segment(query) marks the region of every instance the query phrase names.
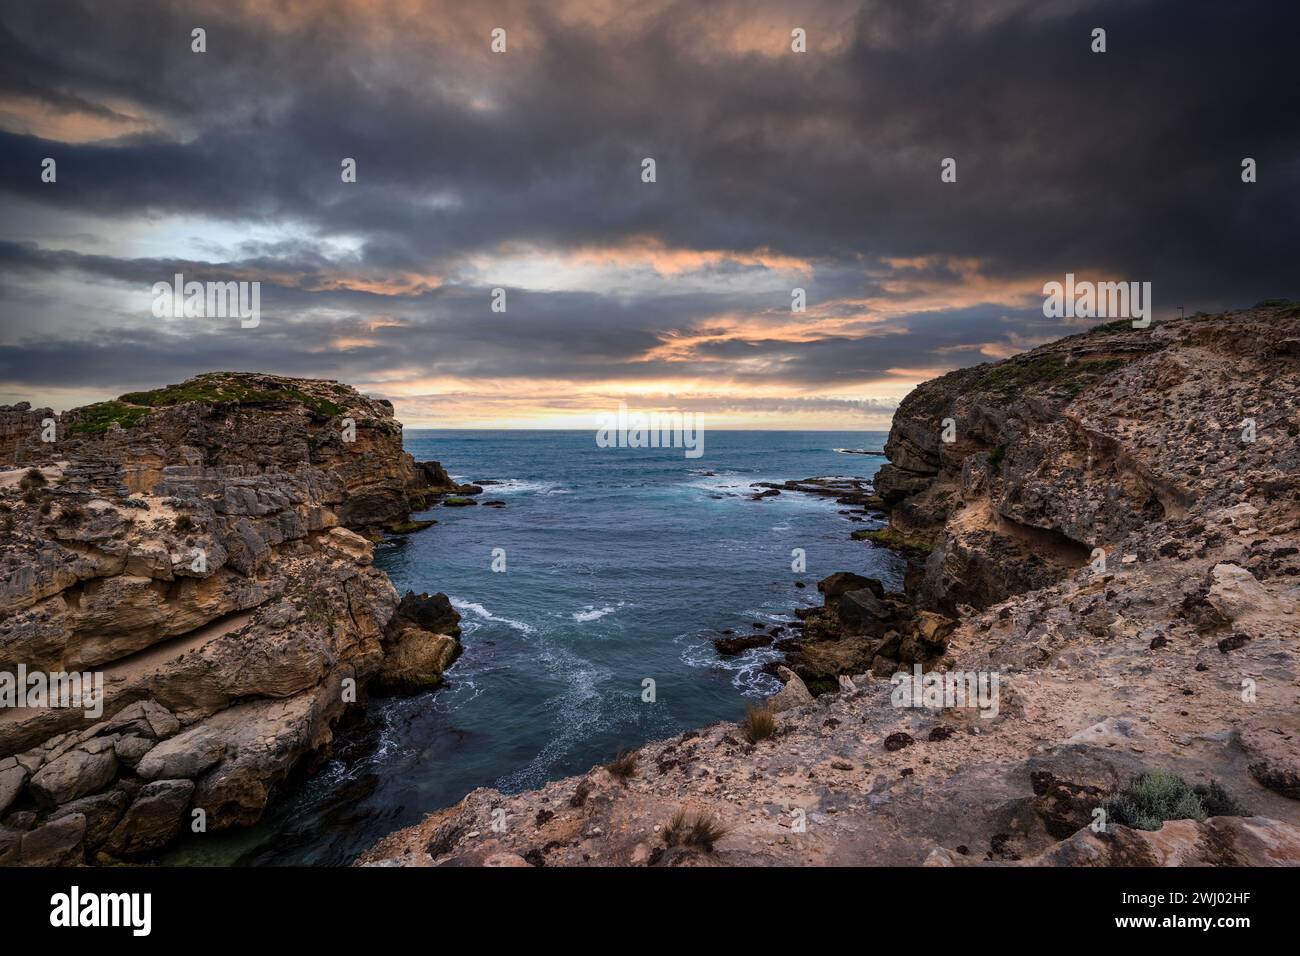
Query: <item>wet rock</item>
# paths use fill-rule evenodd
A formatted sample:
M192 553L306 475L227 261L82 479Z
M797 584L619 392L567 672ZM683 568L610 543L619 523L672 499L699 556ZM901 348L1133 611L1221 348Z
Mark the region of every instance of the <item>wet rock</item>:
M765 634L756 635L714 639L713 643L718 653L725 656L735 656L746 650L757 647L770 646L773 642L773 636Z

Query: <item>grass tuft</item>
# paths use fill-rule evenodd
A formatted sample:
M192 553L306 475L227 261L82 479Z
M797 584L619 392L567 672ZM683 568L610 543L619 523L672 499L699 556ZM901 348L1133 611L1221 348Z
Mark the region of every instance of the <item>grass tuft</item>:
M746 714L739 724L741 732L750 743L756 743L761 740L771 738L776 733L776 717L769 705L760 707L747 703Z
M666 845L670 847L680 846L697 848L707 852L712 852L716 843L720 842L731 831L713 816L703 814L691 816L683 809L679 809L661 831L661 835Z
M625 781L635 775L639 758L638 751L626 751L621 747L614 760L604 765L604 769L617 779Z

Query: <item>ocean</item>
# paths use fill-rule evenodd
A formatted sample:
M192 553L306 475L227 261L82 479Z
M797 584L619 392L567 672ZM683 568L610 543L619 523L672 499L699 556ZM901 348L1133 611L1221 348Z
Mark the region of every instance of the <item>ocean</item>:
M454 803L477 786L518 790L584 771L640 743L743 714L745 703L773 693L781 684L759 669L779 654L767 647L732 658L718 657L711 640L727 628L741 635L789 618L796 607L821 603L815 582L835 571L852 570L902 588L902 562L890 552L848 537L858 524L831 498L791 493L753 501L752 483L822 476L872 477L885 458L847 452L882 448L884 432L706 432L704 456L690 460L680 449L599 448L591 431L406 431L405 446L418 460L438 459L460 481L487 481L475 507L434 507L415 516L437 519L435 527L377 545L376 561L400 591L445 592L462 615L464 651L436 692L373 700L364 715L339 731L331 759L293 787L254 829L190 839L168 854L169 863L346 864L384 835ZM806 571L792 571L794 548L805 553ZM654 703L642 702L646 680L654 681Z

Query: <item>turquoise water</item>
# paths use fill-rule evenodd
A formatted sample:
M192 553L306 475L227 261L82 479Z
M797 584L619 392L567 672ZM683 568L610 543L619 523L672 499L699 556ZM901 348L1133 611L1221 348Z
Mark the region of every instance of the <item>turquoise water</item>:
M855 570L901 587L901 565L892 554L848 537L856 525L832 499L789 493L756 502L749 497L751 483L833 475L872 476L884 459L834 449L880 449L885 433L706 432L704 457L687 460L680 449L598 448L592 432L406 431L406 447L418 460L437 459L459 480L492 480L478 501L503 500L506 507L435 508L420 515L440 522L428 530L378 546L376 561L401 591L445 591L462 614L464 652L436 693L372 702L365 721L340 733L335 758L273 808L264 824L243 834L204 837L202 849L184 848L174 861L264 863L346 863L380 837L484 785L513 791L586 770L626 747L743 713L744 701L774 692L780 685L758 669L777 653L761 648L734 659L719 659L710 641L723 629L752 634L754 624L788 620L795 606L820 603L815 582L836 570ZM806 573L791 571L794 548L806 551ZM655 681L656 702L642 703L643 680ZM492 571L494 549L505 549L505 573Z

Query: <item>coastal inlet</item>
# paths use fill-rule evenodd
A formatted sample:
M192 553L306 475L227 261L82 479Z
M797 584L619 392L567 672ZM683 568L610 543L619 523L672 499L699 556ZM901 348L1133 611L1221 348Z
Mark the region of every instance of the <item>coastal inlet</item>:
M837 570L852 569L901 589L903 565L891 552L850 538L852 530L875 526L860 505L839 504L836 497L761 487L816 475L869 478L885 459L846 451L880 449L884 434L710 432L707 456L691 462L670 450L597 448L590 432L437 432L406 430L405 445L417 460L438 459L460 480L483 487L471 500L505 502L504 506L438 506L413 516L439 523L415 534L391 537L376 550L376 566L388 573L399 591L444 591L461 614L463 652L437 693L373 701L363 722L341 729L332 759L252 830L187 842L172 855L175 862L346 863L378 839L483 785L518 791L585 770L626 747L742 715L746 704L781 689L763 666L781 656L773 647L757 647L733 656L719 655L712 641L725 635L762 633L791 619L796 608L822 604L815 582ZM643 678L655 680L657 701L646 705L641 699ZM794 548L806 551L806 573L791 571ZM506 573L492 572L494 548L504 549Z

